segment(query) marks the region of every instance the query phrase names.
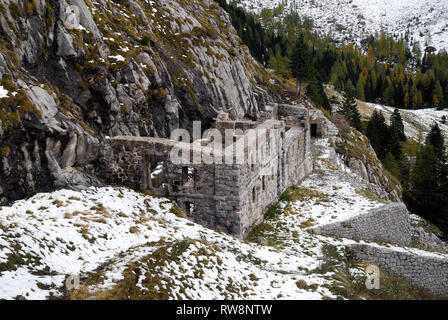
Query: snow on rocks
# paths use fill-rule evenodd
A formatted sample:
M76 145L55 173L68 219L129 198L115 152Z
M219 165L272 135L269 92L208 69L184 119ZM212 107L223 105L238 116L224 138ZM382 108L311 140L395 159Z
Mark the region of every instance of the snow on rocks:
M401 115L404 123L405 132L406 136L418 141L421 134L423 139L430 130L432 125L436 123L438 124L442 132L448 140L448 122L446 124L442 123L442 117L445 116L448 121L448 110L438 110L434 108L428 108L424 109L413 110L403 109L399 109ZM388 120L396 108L385 106L372 103L364 103L368 107L382 112Z
M334 248L343 259L345 246L366 242L332 238L306 232L309 227L346 219L384 204L364 191L365 182L355 174L341 167L334 167L328 159L331 152L330 142L314 140L317 160L323 160L319 168L298 187L291 188L275 207L275 214L254 229L247 241L242 241L226 234L207 229L175 214L177 210L169 200L122 188L91 188L80 192L61 190L46 194L38 194L29 199L18 201L10 206L0 207L0 298L44 299L52 297L80 299L102 298L167 299L318 299L339 297L332 289L335 282L334 269L328 268L328 248ZM80 276L80 287L64 296L64 286L69 275ZM132 297L124 289L132 285ZM363 274L364 270L357 270L357 274Z
M0 98L4 98L8 97L8 95L9 91L7 90L2 86L0 86Z
M313 19L313 30L323 35L327 35L340 42L353 42L360 44L362 40L383 30L398 37L408 35L410 41L419 43L422 49L427 44L434 46L439 50L448 48L448 6L448 2L436 0L391 0L316 0L310 1L288 0L236 0L240 5L253 12L258 13L267 8L272 9L284 4L283 13L288 13L292 10L297 12L302 16Z
M117 55L113 56L109 56L109 59L113 59L117 61L125 61L125 58L121 55Z
M244 291L240 288L247 287L246 293L249 297L264 298L300 298L315 299L333 295L327 288L322 288L309 292L294 285L298 279L307 275L297 267L313 269L319 266L319 260L302 253L292 255L273 248L244 243L230 236L206 229L186 219L177 217L170 211L174 205L166 199L150 197L127 189L105 188L92 188L79 192L62 190L47 194L39 194L27 200L16 201L11 207L0 207L0 298L11 299L21 297L28 299L40 299L60 295L61 289L67 276L93 272L103 264L107 265L100 288L109 288L122 278L127 265L149 255L161 247L174 245L183 241L190 241L187 249L200 252L198 259L204 254L200 247L212 250L216 258L203 256L208 262L201 267L202 278L186 272L191 264L198 270L197 262L192 260L189 254L183 254L181 258L157 270L160 277L169 275L173 283L167 298L242 298ZM318 277L307 277L315 283L330 283ZM188 291L178 292L175 287L181 288L181 283ZM231 283L239 289L234 292L229 289ZM227 287L218 285L229 282ZM278 284L272 288L272 283Z

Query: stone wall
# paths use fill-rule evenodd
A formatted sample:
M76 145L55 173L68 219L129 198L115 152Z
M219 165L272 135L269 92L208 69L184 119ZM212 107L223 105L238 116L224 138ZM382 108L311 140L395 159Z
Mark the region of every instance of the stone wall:
M402 203L395 203L372 209L365 213L361 214L343 221L331 223L326 225L314 227L309 229L313 233L340 238L346 238L356 240L364 240L378 242L387 242L399 245L408 246L412 244L412 229L409 220L408 212L406 206Z
M312 166L313 160L311 154L309 137L306 133L305 128L298 127L294 127L286 132L284 151L285 159L284 169L285 177L284 186L281 191L283 192L287 187L297 184L304 179L307 175L311 173L313 165Z
M306 121L307 118L308 120L308 111L304 106L300 105L295 106L295 105L282 104L278 104L278 110L277 108L278 116L281 117L285 117L283 118L290 117L295 117L302 120Z
M188 216L201 225L241 237L245 237L252 227L261 222L268 207L277 201L280 194L288 187L298 183L312 171L312 160L308 127L302 125L302 118L288 122L270 119L261 123L246 120L230 121L218 121L216 127L224 138L230 133L230 143L225 139L224 149L217 150L212 147L214 139L203 139L198 143L182 143L166 139L147 137L133 137L123 136L111 138L111 147L103 152L103 175L108 182L140 189L148 189L158 194L175 200ZM187 155L186 160L179 164L173 162L169 155L179 147L182 155ZM210 163L200 161L192 163L195 152L211 155L215 159ZM157 165L162 168L155 179L152 174ZM294 107L295 112L305 114L303 108Z
M250 228L262 221L265 213L266 209L278 199L279 191L284 186L284 180L281 174L282 168L282 161L285 132L285 127L283 122L279 121L268 121L257 128L266 130L267 136L266 141L257 140L256 145L261 144L261 149L264 153L265 157L258 159L257 163L248 162L239 165L239 187L241 206L241 233L243 237L249 232ZM254 141L246 144L247 149L254 145Z
M105 166L109 183L115 183L143 190L150 190L161 195L175 200L185 212L189 216L196 222L206 227L234 234L240 234L240 216L234 212L240 210L238 177L240 173L238 164L220 164L194 163L176 164L170 161L170 153L174 147L182 146L181 151L188 155L192 158L194 151L207 151L211 153L211 149L205 146L195 146L185 143L180 143L166 139L147 137L115 137L110 140L112 148L109 152L108 160ZM151 177L152 163L163 162L162 178L163 184L159 186L160 182L156 185Z
M353 256L360 260L369 262L377 265L390 273L401 275L406 278L411 282L416 285L424 288L433 294L448 298L448 255L430 253L414 249L391 248L362 244L355 244L346 246L348 252Z

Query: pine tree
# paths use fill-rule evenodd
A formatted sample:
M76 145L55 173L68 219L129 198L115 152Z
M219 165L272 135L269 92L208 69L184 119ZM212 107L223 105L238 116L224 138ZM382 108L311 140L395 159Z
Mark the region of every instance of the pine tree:
M427 137L426 138L426 144L428 144L432 146L434 150L434 152L438 160L442 162L446 162L447 158L446 157L446 150L444 137L437 123L432 126L430 131Z
M396 136L399 140L400 141L406 141L406 137L404 131L404 127L401 115L398 109L396 107L391 117L391 134Z
M405 200L409 206L410 210L427 218L435 224L446 234L448 234L448 196L448 166L445 162L441 162L438 153L427 138L427 143L417 154L415 164L411 171L408 188L405 193ZM438 135L435 129L434 134Z
M366 131L366 135L369 139L372 146L378 155L378 151L381 141L380 142L379 122L379 114L377 110L375 109L367 125Z
M382 161L384 168L389 171L392 175L398 178L400 177L400 170L399 163L391 152L388 152L385 157Z
M344 93L344 97L343 102L340 108L339 109L339 113L343 114L353 127L360 131L362 130L361 121L361 116L358 109L357 105L356 100L353 93L354 92L354 88L349 87Z
M351 96L355 97L356 93L356 90L351 80L349 79L348 79L345 84L344 88L344 92L350 95Z
M419 101L419 92L415 84L413 84L410 90L410 104L411 108L415 109L418 107Z
M308 80L310 75L311 59L308 46L305 41L304 34L303 32L300 32L299 36L296 43L291 59L291 72L292 76L296 78L297 82L297 94L299 98L301 98L302 92L302 83L307 80Z
M317 76L313 76L310 81L307 88L307 94L310 99L318 106L328 110L330 109L330 104L328 98L325 93L322 82L315 77Z
M448 82L445 87L444 94L445 102L444 107L448 108Z
M413 57L415 60L416 61L417 67L421 65L422 52L418 42L415 42L413 47L412 50Z
M390 141L391 143L390 134L390 130L386 123L384 116L381 112L375 110L367 125L366 131L366 135L369 139L371 144L377 155L378 159L384 159L386 155L390 150Z
M394 106L395 104L395 88L392 82L390 82L383 95L383 103L390 106Z
M432 208L434 205L434 195L436 191L437 181L437 177L434 176L436 161L436 157L434 149L431 145L426 145L418 152L415 163L411 172L410 181L410 191L407 195L411 198L414 205L421 212L423 208Z

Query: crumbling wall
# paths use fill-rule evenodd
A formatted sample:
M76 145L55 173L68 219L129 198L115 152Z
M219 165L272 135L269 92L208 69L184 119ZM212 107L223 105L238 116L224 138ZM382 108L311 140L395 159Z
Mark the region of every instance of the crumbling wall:
M278 104L278 110L277 108L278 116L281 117L295 117L298 119L302 119L307 122L308 116L308 109L302 105L298 105Z
M278 196L288 187L301 181L312 169L309 131L306 126L302 126L302 118L291 119L287 130L286 121L269 119L261 123L246 120L232 121L218 121L216 127L222 133L224 150L212 150L213 140L202 140L198 143L181 143L172 140L148 137L111 137L111 148L103 152L105 176L109 183L115 183L139 189L149 189L159 194L175 200L188 216L198 223L209 228L230 233L244 238L253 226L261 222L268 207L278 200ZM187 155L186 160L178 164L170 158L174 147L181 147L180 153ZM195 159L195 155L198 151L214 158L211 163L190 161ZM156 179L151 178L153 163L163 163L163 169ZM229 145L225 138L227 128L233 134ZM296 114L306 116L302 109L295 107Z
M184 211L196 222L206 227L236 235L240 233L240 217L237 213L240 209L238 179L239 173L238 166L233 164L205 164L175 165L169 162L166 164L167 196L174 198ZM185 168L189 171L191 176L185 181L184 176Z
M193 159L194 152L200 150L212 154L210 148L202 146L195 147L190 144L164 139L148 137L113 137L111 142L112 148L109 153L108 160L105 166L110 173L109 183L117 183L139 189L148 189L167 197L175 200L188 216L198 223L209 228L234 234L240 234L240 215L236 214L240 209L238 177L240 176L238 164L194 163L192 161L178 164L171 161L170 156L173 148L182 147L180 152L185 152L189 160ZM152 184L151 173L151 162L154 156L163 162L163 187L156 190Z
M310 133L312 137L316 137L320 138L328 134L328 130L327 119L321 110L310 110L309 120L310 126Z

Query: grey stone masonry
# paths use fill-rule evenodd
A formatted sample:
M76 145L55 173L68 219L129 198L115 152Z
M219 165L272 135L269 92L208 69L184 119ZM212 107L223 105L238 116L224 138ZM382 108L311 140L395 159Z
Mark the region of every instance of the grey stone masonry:
M280 194L289 186L300 183L312 170L311 142L308 119L308 111L305 107L281 105L282 119L275 119L278 108L274 108L270 118L258 121L242 120L230 121L224 113L220 113L216 123L217 134L190 143L152 137L119 136L111 138L111 148L104 151L104 174L106 182L124 185L137 189L148 190L176 201L181 209L194 221L206 227L232 234L242 238L246 236L255 225L261 222L268 207L277 201ZM172 156L174 151L186 156L186 161L174 162ZM214 159L210 162L201 157L199 162L193 162L195 154L205 154ZM220 142L217 149L216 142Z
M378 265L379 268L394 274L398 274L408 279L411 283L424 288L431 293L437 295L444 297L448 297L448 255L430 253L415 249L393 248L382 247L364 244L354 244L346 246L347 251L353 256L360 260L369 262Z
M378 242L386 242L404 246L409 246L412 242L412 229L409 220L408 212L406 206L402 203L393 203L381 207L369 210L365 213L361 213L349 219L311 228L308 230L314 233L322 235L340 238L346 238L356 240L364 240Z

